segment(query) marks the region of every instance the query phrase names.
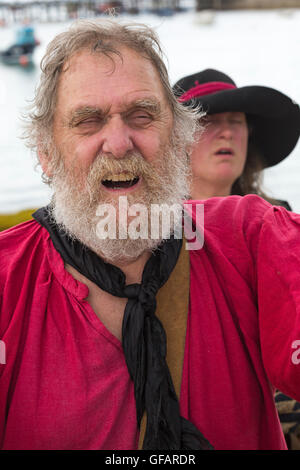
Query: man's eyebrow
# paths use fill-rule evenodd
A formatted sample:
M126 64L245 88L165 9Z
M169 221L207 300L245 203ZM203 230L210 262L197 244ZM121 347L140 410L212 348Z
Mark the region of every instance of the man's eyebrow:
M151 98L143 98L134 101L130 103L129 104L124 112L125 114L135 109L144 109L156 115L160 114L161 112L161 106L159 101L155 99Z
M69 115L68 118L68 125L69 127L73 127L79 122L83 119L85 119L91 117L96 117L103 118L107 115L108 111L108 109L104 110L98 107L87 106L83 106L72 110Z
M68 127L73 127L79 122L83 119L86 119L90 117L94 117L105 118L109 113L109 107L103 109L99 107L87 106L80 106L77 108L72 110L69 115L67 119L67 123ZM150 112L155 115L159 115L161 112L161 106L158 100L151 98L141 98L133 101L123 106L124 110L120 114L125 115L136 109L144 109Z

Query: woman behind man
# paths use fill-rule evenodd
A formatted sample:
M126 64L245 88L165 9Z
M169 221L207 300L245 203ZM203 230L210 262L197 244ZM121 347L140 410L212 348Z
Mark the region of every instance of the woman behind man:
M273 204L281 204L290 209L289 205L283 201L278 201L266 196L261 187L263 169L277 164L289 155L294 148L298 140L300 132L300 115L299 106L293 102L290 98L274 89L260 86L249 86L237 88L233 80L224 73L212 69L208 69L183 78L175 84L174 91L179 100L185 104L196 106L207 114L202 119L206 127L204 132L192 151L191 161L193 176L191 194L192 199L205 199L215 196L227 196L231 194L244 195L251 193L257 194L266 199Z
M297 143L300 132L300 115L299 106L288 97L276 90L260 86L250 86L237 88L233 80L224 73L212 69L208 69L180 79L174 86L174 93L182 103L199 108L200 119L205 125L205 130L195 144L191 156L192 176L191 195L192 199L202 200L217 196L257 194L275 205L282 205L291 210L288 202L273 199L267 196L261 188L263 169L277 164L289 155ZM300 449L300 404L277 391L275 399L282 427L289 449ZM202 110L207 114L202 117Z

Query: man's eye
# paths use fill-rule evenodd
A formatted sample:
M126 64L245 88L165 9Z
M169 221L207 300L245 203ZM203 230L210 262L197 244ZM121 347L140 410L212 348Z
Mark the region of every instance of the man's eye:
M140 113L134 113L128 116L127 118L129 122L135 125L141 125L141 126L149 124L152 120L152 116L150 114L142 112L138 112Z
M96 117L93 117L89 118L80 120L72 125L73 129L77 129L77 132L84 134L92 134L98 131L102 126L102 119L100 119Z
M87 119L79 122L77 125L82 125L80 126L89 125L98 124L102 121L98 118L89 118L91 119Z

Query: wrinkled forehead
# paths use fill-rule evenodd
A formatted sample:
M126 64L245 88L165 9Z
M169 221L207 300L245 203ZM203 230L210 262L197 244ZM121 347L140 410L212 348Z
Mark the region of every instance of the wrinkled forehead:
M101 53L97 53L85 48L72 55L65 63L59 78L59 85L66 81L71 82L77 81L79 83L86 81L83 87L87 88L90 82L96 82L100 80L106 83L110 81L120 88L126 86L126 80L130 80L130 84L137 87L140 83L140 88L144 87L151 90L164 94L164 88L158 71L150 59L131 49L123 47L116 53L111 53L107 54Z
M121 47L117 53L95 53L86 48L74 53L65 63L59 78L58 87L58 103L66 102L66 95L74 101L80 99L87 100L86 105L90 99L99 100L109 101L110 98L119 99L127 97L134 99L146 98L150 95L160 102L162 106L169 106L166 94L159 72L150 59L133 50L126 47Z
M112 75L121 69L128 70L139 65L141 70L144 69L146 73L152 72L154 80L153 85L158 82L163 90L164 86L160 73L159 68L151 58L144 52L137 51L127 46L123 46L119 44L113 45L105 50L93 47L93 43L88 47L83 47L68 56L62 66L59 78L61 80L64 76L75 73L80 68L84 65L87 65L84 71L89 72L87 67L91 67L92 64L104 73L108 75Z

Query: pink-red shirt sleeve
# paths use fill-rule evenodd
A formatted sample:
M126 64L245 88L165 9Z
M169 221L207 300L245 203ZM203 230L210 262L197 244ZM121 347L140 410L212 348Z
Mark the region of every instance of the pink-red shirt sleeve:
M263 362L268 376L272 384L287 395L300 401L300 361L296 350L300 351L300 215L289 212L283 208L271 206L264 214L259 236L257 251L257 284L260 338Z
M273 206L255 195L249 195L244 197L215 198L205 202L205 215L204 232L210 240L214 234L216 245L247 281L257 304L258 312L259 338L263 364L270 383L284 393L300 401L300 215L291 212L282 207Z

